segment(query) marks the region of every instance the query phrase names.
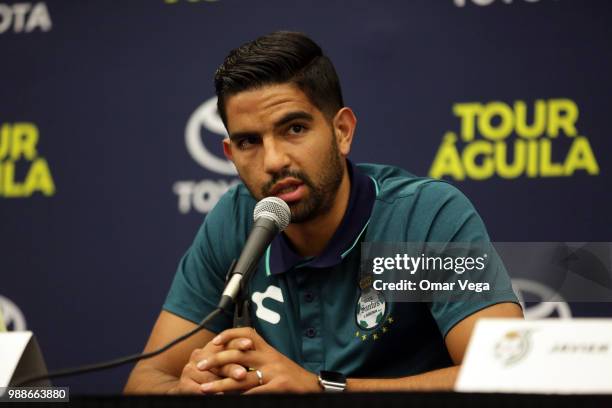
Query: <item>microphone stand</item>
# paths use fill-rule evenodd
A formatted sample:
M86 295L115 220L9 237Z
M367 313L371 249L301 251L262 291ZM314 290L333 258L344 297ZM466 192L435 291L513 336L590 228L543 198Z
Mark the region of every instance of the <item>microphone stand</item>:
M252 321L250 312L251 304L249 297L248 286L250 284L251 274L241 281L240 289L237 295L234 309L233 324L233 328L248 327L252 327ZM234 267L230 267L230 274L233 268ZM235 262L235 259L232 263L232 266Z

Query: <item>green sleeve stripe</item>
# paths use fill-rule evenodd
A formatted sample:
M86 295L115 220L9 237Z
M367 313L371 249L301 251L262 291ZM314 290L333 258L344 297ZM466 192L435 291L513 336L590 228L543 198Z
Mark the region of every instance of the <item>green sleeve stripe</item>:
M265 260L266 276L271 276L270 265L270 248L271 246L269 245L266 250L265 255Z

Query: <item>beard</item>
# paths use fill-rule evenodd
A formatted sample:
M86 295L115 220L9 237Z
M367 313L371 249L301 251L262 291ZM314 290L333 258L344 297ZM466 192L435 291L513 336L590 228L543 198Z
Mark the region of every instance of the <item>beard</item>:
M344 174L344 164L338 146L335 131L332 135L332 141L328 156L320 162L326 163L321 169L316 181L306 174L300 171L288 169L273 174L271 179L261 189L261 197L271 196L270 192L273 186L278 182L289 177L294 178L302 182L307 188L309 194L304 198L298 202L288 203L291 211L291 223L304 223L328 212L331 208L333 204ZM252 196L257 197L253 192L252 188L247 185Z

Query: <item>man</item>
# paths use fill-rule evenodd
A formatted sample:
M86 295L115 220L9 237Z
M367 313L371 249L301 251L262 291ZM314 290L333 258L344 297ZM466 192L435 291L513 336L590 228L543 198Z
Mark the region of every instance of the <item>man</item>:
M361 242L485 242L489 240L481 220L467 199L447 183L417 178L397 168L377 165L355 165L347 160L357 123L354 113L343 104L339 82L332 63L312 40L299 33L277 32L260 38L231 52L215 75L219 113L230 135L223 143L225 155L234 163L243 183L227 192L205 220L192 246L182 260L163 309L144 350L152 351L189 330L215 308L224 286L225 274L233 258L238 258L251 226L252 211L257 200L274 195L286 201L291 210L291 225L272 242L249 284L254 328L231 329L231 316L223 316L196 335L156 357L136 364L126 386L126 392L212 393L239 392L314 392L331 389L354 391L451 389L476 319L483 317L521 317L522 313L511 290L486 302L474 303L390 303L373 290L359 272ZM376 309L378 314L373 322L356 318L362 309Z

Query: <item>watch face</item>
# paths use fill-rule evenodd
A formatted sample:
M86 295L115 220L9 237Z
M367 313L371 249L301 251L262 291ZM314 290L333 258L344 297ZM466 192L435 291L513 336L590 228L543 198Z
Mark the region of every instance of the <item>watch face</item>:
M333 382L338 383L345 383L346 381L346 376L341 373L332 371L321 371L320 374L321 379L325 381Z

